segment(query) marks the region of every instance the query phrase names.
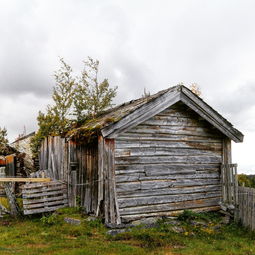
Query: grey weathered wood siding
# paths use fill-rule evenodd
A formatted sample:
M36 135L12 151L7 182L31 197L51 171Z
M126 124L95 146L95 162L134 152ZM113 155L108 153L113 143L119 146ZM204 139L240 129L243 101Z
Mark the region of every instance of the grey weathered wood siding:
M179 210L188 209L216 209L221 197L220 172L220 165L222 161L223 135L210 124L204 120L182 103L178 103L159 114L131 129L119 135L115 141L115 163L116 185L117 195L120 215L123 221L126 221L146 216L166 215L170 215Z
M69 206L83 206L86 212L96 214L98 205L98 145L97 140L86 143L78 143L71 140L67 142L67 139L56 136L52 136L45 138L41 146L39 156L40 170L46 170L51 178L55 180L64 180L68 185L68 194Z

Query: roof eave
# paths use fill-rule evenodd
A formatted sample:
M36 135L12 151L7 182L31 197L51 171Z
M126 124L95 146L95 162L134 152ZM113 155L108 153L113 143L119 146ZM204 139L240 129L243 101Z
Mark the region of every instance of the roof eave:
M183 86L181 86L181 101L192 109L199 114L199 115L210 123L221 132L225 135L232 140L237 143L243 142L244 135L238 130L233 127L233 125L224 118L200 98L190 91L190 90Z
M121 120L103 128L101 130L103 137L110 138L115 138L121 133L139 124L169 107L178 102L181 101L193 110L199 115L210 123L222 133L229 138L235 142L239 143L243 141L244 135L239 131L233 127L233 125L224 118L216 111L212 108L199 97L194 94L194 93L184 86L180 85L172 88L174 89L167 90L165 93L143 105L130 114L122 118Z
M126 116L117 122L110 125L101 129L101 130L103 137L111 138L115 138L119 134L137 125L151 117L159 113L163 110L169 107L179 101L180 101L180 90L175 88L174 90L170 90L165 93L162 95L154 99L143 105L130 114Z

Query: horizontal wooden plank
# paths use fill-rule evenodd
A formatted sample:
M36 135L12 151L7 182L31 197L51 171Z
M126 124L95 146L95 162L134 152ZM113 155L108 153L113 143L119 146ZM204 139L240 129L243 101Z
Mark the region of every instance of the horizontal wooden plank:
M216 138L213 135L208 137L195 135L187 135L173 134L165 133L167 134L161 133L163 134L145 133L147 134L139 133L140 134L127 132L115 138L117 143L115 147L119 148L121 141L133 142L134 141L140 141L147 142L145 141L162 142L188 142L193 143L191 142L198 143L213 143L220 144L222 143L222 139Z
M154 169L146 169L140 168L134 169L120 170L116 170L115 172L117 177L119 174L120 176L125 175L138 174L142 174L146 176L150 176L157 175L155 176L161 175L180 174L180 173L185 174L194 174L196 173L196 169L186 169L178 170L178 167L175 171L175 169L168 168L164 169L158 169L157 166L154 165ZM136 166L133 167L136 168ZM143 166L142 164L141 166Z
M123 215L121 216L122 222L128 222L136 220L143 218L149 217L153 217L172 216L176 216L182 213L186 209L192 210L194 212L199 212L197 213L203 212L214 211L218 211L220 210L220 206L216 205L208 206L201 205L200 207L198 206L195 208L191 208L190 206L186 206L186 207L182 209L178 209L169 211L144 213L127 215Z
M189 136L193 136L210 137L219 138L219 139L223 137L220 133L216 132L214 132L210 129L208 129L201 127L192 127L184 126L186 127L174 126L153 126L139 125L135 127L129 130L128 129L128 133L132 133L145 134L152 134L154 135L159 134L178 135Z
M38 213L42 213L46 212L55 211L58 209L63 208L68 206L67 204L65 205L60 205L46 208L42 208L36 209L25 210L23 211L24 215L26 215Z
M58 200L62 200L67 199L67 194L60 194L60 195L52 197L46 197L35 199L23 199L23 205L27 205L37 203L41 203L45 202L49 201L47 202Z
M217 155L221 156L222 152L221 150L215 151L210 150L206 150L190 148L160 148L152 147L146 148L147 147L143 148L123 149L116 149L115 152L115 156L118 157L142 156L170 156L168 155L175 156L198 156L205 155L212 156Z
M23 194L22 197L25 198L36 198L44 196L49 196L54 195L67 193L67 192L66 188L65 190L60 190L47 192L47 191L39 193Z
M178 210L188 209L192 209L211 206L218 206L220 201L220 197L212 197L214 198L209 198L196 200L184 201L171 203L152 205L142 206L136 207L124 208L120 209L120 212L121 216L127 215L144 214L149 214L157 212L166 212Z
M67 199L62 199L60 200L52 201L40 203L30 204L23 204L23 207L25 210L37 208L43 208L59 205L67 205L68 201Z
M215 174L220 173L220 168L215 166L207 169L205 168L196 168L196 166L190 167L192 166L186 165L187 166L183 165L178 166L168 165L167 164L163 165L151 164L153 165L143 165L133 166L134 169L130 168L126 169L121 169L120 166L117 166L117 170L115 172L116 176L132 175L145 176L158 176L173 175L177 174L181 175L186 174Z
M215 173L205 174L200 173L192 174L182 174L162 175L157 175L159 176L154 175L150 176L147 172L147 176L144 175L146 174L138 173L140 174L124 175L120 175L116 176L116 182L119 183L134 181L138 181L155 180L164 180L191 179L198 179L196 178L203 179L220 179L220 173L218 172Z
M186 187L168 188L157 189L145 190L133 191L125 191L119 192L117 193L118 197L119 198L123 198L140 197L149 196L168 195L172 195L179 194L179 195L192 193L203 192L221 191L221 186L220 184L218 185L207 185L190 187Z
M177 175L192 174L198 176L204 174L213 174L218 175L220 171L219 172L219 168L204 169L203 171L199 170L195 168L193 170L187 169L182 170L177 168L177 170L167 169L157 169L157 167L156 167L153 169L145 170L145 175L149 177L150 176L163 176L177 174ZM189 171L191 172L188 172Z
M47 190L47 192L67 189L67 186L65 184L62 184L58 185L54 185L41 187L37 187L32 189L24 189L22 190L22 194L34 194L42 192L46 192Z
M127 164L125 165L115 165L116 170L116 174L122 174L136 172L146 172L148 171L151 175L151 172L158 171L160 172L157 175L161 173L161 171L166 174L171 173L181 173L179 172L186 173L194 173L197 171L205 171L210 170L214 171L220 169L220 165L219 163L213 164L192 164L190 163L186 164L181 163L179 164L151 164L131 165Z
M52 180L49 178L27 178L11 177L7 177L3 178L0 178L0 182L49 182Z
M218 185L221 181L217 179L208 179L210 180L204 179L194 179L188 180L182 179L180 180L174 180L154 181L142 181L117 184L116 183L117 192L141 190L162 189L162 188L175 187L189 187L193 186L210 185Z
M184 127L182 126L199 127L204 127L208 129L210 127L206 121L202 119L194 119L188 116L182 116L184 117L178 116L179 117L175 116L168 115L170 116L162 115L157 115L142 123L145 125L151 126L149 125L156 126L177 126Z
M41 187L55 185L61 185L66 183L62 181L57 180L59 181L53 181L42 183L27 183L23 185L23 188L28 189L32 188Z
M209 198L214 197L218 197L222 194L219 192L213 191L215 192L203 192L190 194L186 194L178 195L180 194L175 195L171 195L151 196L140 197L126 198L118 198L118 203L120 208L135 207L145 205L143 206L161 204L177 202L195 200Z
M188 119L197 119L199 121L204 121L204 119L197 115L193 113L192 113L178 110L174 111L170 110L168 111L164 111L156 115L156 116L161 118L164 117L180 118L185 119L185 118ZM153 119L155 117L154 115Z
M201 163L205 164L206 163L211 163L213 164L222 162L222 157L217 155L211 156L203 155L205 156L156 156L130 157L115 157L115 162L117 165L126 164L144 164L173 163L189 163L194 164Z

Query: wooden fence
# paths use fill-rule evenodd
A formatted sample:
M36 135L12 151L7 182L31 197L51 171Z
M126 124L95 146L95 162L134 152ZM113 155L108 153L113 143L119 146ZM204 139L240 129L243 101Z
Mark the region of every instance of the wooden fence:
M68 205L67 192L67 188L66 184L60 181L51 181L53 182L39 183L26 183L22 189L23 205L25 215L39 213L54 211L60 208L67 207Z
M240 221L244 227L248 227L252 230L255 230L255 189L251 188L238 186L237 164L223 164L221 167L222 194L222 200L224 207L230 209L234 209L234 213L235 221Z
M39 155L40 171L47 172L47 176L55 180L59 180L64 181L67 185L68 198L69 206L75 206L79 205L85 208L86 213L96 213L98 202L98 174L97 167L98 169L97 150L98 150L97 141L90 141L90 143L82 144L78 144L74 142L58 136L52 136L44 139L44 140L41 146Z
M222 200L223 204L228 206L232 205L234 206L238 204L238 181L237 168L237 164L222 164L221 167L221 173L222 193Z
M236 205L236 209L235 218L236 220L241 222L243 226L248 227L252 230L255 230L255 188L241 187L239 185L238 190L238 204Z

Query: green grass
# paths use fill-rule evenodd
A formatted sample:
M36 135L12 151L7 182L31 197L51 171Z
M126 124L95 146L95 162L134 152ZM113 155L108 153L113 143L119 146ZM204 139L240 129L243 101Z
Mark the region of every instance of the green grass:
M166 220L162 220L153 228L146 228L143 226L135 227L130 231L113 237L106 234L106 229L103 225L100 220L88 222L85 216L75 209L69 208L60 210L57 214L49 215L42 217L28 217L16 220L7 218L0 220L0 254L35 255L46 254L57 255L89 255L103 254L153 255L160 254L171 255L191 254L198 255L222 254L231 255L237 254L244 255L251 255L255 254L255 234L235 224L225 225L226 226L218 225L221 219L215 214L194 214L189 212L185 212L180 219L180 226L183 230L182 234L173 232L172 226ZM82 224L77 226L68 224L63 221L66 216L82 220ZM197 221L206 222L206 224L197 225L191 224L194 219Z

